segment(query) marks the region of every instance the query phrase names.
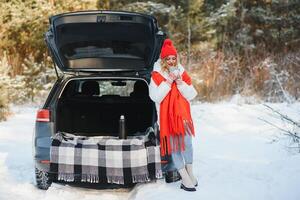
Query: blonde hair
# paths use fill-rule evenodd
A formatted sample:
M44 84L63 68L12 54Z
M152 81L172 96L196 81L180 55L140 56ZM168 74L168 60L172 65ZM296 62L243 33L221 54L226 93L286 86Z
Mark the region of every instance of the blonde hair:
M164 58L162 58L160 64L161 62L161 69L163 72L167 72L169 67L167 63L167 60L166 59L167 57ZM177 55L176 66L178 66L178 59L179 59Z

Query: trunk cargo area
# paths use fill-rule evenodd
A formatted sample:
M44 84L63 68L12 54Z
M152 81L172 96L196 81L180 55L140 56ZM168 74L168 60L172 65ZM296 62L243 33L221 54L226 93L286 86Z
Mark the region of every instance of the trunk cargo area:
M154 104L149 97L148 92L148 87L145 81L134 81L144 84L140 89L131 89L136 91L129 92L127 97L115 94L107 94L102 95L98 93L99 88L91 88L84 89L90 92L84 92L83 88L78 90L84 81L80 81L70 81L65 88L57 104L56 115L56 132L65 132L77 135L92 136L119 136L119 120L121 115L125 115L126 125L126 131L128 136L133 135L137 135L140 133L145 132L147 128L153 126L155 119L155 111ZM120 87L121 91L125 88ZM92 92L91 90L96 90L96 92Z

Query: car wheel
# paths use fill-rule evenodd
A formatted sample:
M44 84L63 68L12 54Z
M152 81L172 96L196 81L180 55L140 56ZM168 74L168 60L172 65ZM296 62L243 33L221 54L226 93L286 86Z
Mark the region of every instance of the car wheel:
M46 172L40 170L36 168L35 169L35 174L36 182L36 186L40 189L47 190L50 186L52 182L50 179L49 174Z

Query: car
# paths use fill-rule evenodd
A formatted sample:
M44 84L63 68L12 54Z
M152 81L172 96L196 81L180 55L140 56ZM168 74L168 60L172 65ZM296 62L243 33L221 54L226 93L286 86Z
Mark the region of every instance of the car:
M58 132L64 132L88 136L116 136L118 132L118 125L121 114L126 117L127 134L131 135L137 132L144 132L148 127L153 127L157 130L156 122L157 118L154 104L148 96L148 87L154 63L159 57L161 47L166 35L159 28L155 17L139 13L115 11L81 11L56 15L49 18L50 25L49 29L45 34L45 40L53 61L57 79L43 105L37 112L33 142L33 155L35 167L36 186L41 189L47 189L54 180L51 175L50 167L50 155L51 137Z

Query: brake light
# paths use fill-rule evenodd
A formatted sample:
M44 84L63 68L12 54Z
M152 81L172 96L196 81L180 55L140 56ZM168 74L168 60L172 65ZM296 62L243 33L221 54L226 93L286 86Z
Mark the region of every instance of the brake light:
M36 120L38 122L49 122L50 120L50 111L46 109L40 109L39 111L38 109Z
M50 162L50 160L41 160L40 163L45 164L49 164Z

